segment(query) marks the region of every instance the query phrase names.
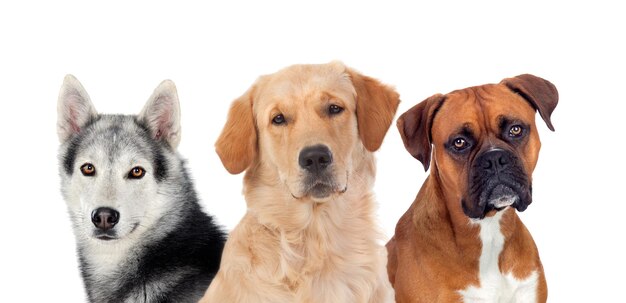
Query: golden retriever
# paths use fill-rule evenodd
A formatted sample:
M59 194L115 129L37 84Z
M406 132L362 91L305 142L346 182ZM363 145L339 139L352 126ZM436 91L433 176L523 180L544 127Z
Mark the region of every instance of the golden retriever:
M293 65L273 74L260 77L252 87L232 104L225 126L216 144L216 150L225 168L234 175L246 170L243 192L248 206L247 213L231 233L224 250L219 272L200 302L323 302L393 302L393 291L386 274L386 254L374 215L375 205L372 195L375 172L375 161L372 153L380 147L399 104L399 95L391 88L372 78L360 74L338 62L318 65Z

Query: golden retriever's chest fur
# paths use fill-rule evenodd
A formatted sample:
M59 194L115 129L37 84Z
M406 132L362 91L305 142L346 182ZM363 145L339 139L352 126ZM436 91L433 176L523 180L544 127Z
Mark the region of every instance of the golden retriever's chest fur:
M330 203L344 204L340 205L321 204L313 206L312 215L306 228L300 231L289 231L279 230L276 235L279 240L279 252L278 259L281 265L284 280L296 291L307 287L307 283L323 282L326 276L336 276L341 274L356 275L357 280L360 273L364 274L370 260L363 260L364 253L374 251L379 247L376 243L377 231L371 227L375 225L357 221L371 221L362 219L370 216L365 209L359 209L347 204L347 201L331 201ZM350 212L362 213L353 217L348 217ZM358 235L370 235L373 237L363 237ZM338 216L338 212L345 213Z
M381 237L376 229L372 215L373 204L368 194L361 199L349 201L343 199L313 206L309 210L311 215L299 218L309 221L302 230L288 230L271 227L257 217L253 209L249 211L240 224L231 234L231 238L238 241L228 242L220 275L236 277L247 277L243 280L224 282L255 289L253 296L246 298L236 297L237 302L389 302L393 300L393 292L384 271L386 263L386 252L378 242ZM301 204L294 207L311 207L311 205ZM241 271L252 272L248 275L241 274Z

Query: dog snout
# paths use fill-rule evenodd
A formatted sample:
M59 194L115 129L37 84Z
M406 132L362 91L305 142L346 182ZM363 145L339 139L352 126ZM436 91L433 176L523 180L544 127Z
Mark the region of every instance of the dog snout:
M111 208L105 207L101 207L96 209L92 212L91 217L93 223L97 228L105 231L113 228L119 221L120 216L119 212Z
M328 147L324 145L316 145L307 147L302 150L299 155L299 163L300 167L312 173L318 173L322 171L332 164L333 159L332 154Z
M483 170L496 174L510 168L513 159L512 158L510 152L505 151L501 149L492 149L482 154L479 158L477 162Z

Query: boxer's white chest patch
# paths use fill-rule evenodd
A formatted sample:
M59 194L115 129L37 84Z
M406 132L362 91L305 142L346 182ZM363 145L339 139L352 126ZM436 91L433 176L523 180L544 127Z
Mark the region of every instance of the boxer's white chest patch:
M484 302L496 302L500 303L507 302L537 302L537 296L538 276L537 272L533 272L527 277L521 280L516 278L510 273L501 273L498 265L499 257L504 245L504 237L501 232L500 227L500 220L504 211L500 211L495 215L489 218L485 218L474 224L480 224L480 237L482 244L482 249L479 261L479 286L470 286L462 290L458 290L465 302Z

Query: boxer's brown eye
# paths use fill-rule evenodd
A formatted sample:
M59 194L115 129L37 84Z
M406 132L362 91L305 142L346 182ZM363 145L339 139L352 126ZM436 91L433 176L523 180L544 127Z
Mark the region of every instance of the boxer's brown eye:
M272 124L276 125L280 125L285 124L286 121L284 116L282 115L284 114L278 114L272 118Z
M142 167L138 166L133 168L132 168L128 175L128 178L131 179L140 179L145 175L145 171Z
M512 137L517 137L521 136L523 132L523 128L521 126L517 125L513 126L512 126L509 131L509 135Z
M460 151L468 147L468 144L466 140L462 138L458 138L454 140L453 143L455 149Z
M96 171L94 166L90 163L85 163L80 167L81 173L85 176L94 176Z

